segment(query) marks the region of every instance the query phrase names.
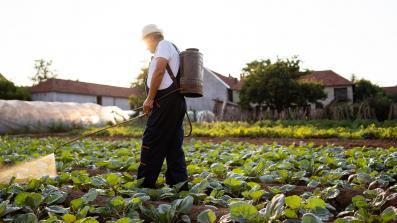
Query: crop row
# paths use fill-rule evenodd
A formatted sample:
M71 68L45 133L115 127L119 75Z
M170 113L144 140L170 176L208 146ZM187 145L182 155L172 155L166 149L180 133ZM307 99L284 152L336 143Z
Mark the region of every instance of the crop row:
M308 145L291 146L269 145L258 146L245 143L237 143L225 142L221 144L204 143L199 141L192 141L184 145L188 165L189 179L189 191L179 191L177 186L171 189L165 183L164 174L160 175L157 184L159 189L150 189L140 188L141 180L136 180L136 173L139 163L140 142L135 140L110 141L86 140L63 148L56 152L58 175L55 179L45 178L32 180L27 184L21 185L13 181L8 184L0 186L0 216L4 222L144 222L331 222L392 222L397 216L396 204L397 198L397 148L358 148L346 149L335 146L315 147ZM2 137L0 141L0 165L12 165L50 153L64 140L55 138L39 139Z
M344 127L334 127L333 123L311 122L306 123L304 122L293 121L275 122L268 121L266 122L259 122L254 124L250 124L243 122L225 122L203 123L194 123L192 132L193 136L218 137L259 137L282 138L296 138L300 139L309 138L329 138L352 139L384 139L397 140L397 125L390 124L390 125L371 124L358 126L353 126L353 124L345 124ZM99 134L105 136L125 136L140 137L143 132L143 126L138 124L133 124L133 125L109 129ZM85 130L85 133L94 131L96 129Z

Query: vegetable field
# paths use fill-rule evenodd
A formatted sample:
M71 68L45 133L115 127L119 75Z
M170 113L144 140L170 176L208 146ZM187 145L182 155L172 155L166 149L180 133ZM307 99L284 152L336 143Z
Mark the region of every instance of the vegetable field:
M5 185L0 185L0 222L28 223L33 222L58 222L75 223L115 222L119 223L138 222L289 222L302 222L306 223L319 222L376 222L383 223L397 221L397 211L397 148L365 148L359 147L347 149L336 146L316 147L310 144L285 146L275 144L269 145L258 145L226 142L217 144L191 140L184 143L189 175L189 191L178 192L178 187L170 188L165 184L164 174L157 181L159 189L145 189L139 187L141 181L136 179L136 173L139 163L140 140L103 141L99 140L85 140L65 147L56 152L58 175L55 179L47 178L32 180L27 184L19 184L13 181ZM55 147L66 140L58 138L42 138L38 139L26 138L0 137L0 165L9 166L51 153Z

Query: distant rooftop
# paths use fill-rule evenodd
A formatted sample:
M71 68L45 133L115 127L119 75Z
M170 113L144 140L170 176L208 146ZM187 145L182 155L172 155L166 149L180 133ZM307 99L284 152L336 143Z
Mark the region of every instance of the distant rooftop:
M397 84L396 86L388 87L382 87L386 94L392 96L397 96Z
M326 70L322 71L314 71L302 77L301 78L300 80L312 82L316 82L321 83L325 86L342 86L353 85L353 83L340 75L331 70Z
M229 89L236 90L241 90L243 83L240 79L239 81L238 78L233 77L229 75L230 76L226 76L218 73L212 70L210 71L212 72L216 75L224 82L231 88Z
M29 88L32 93L38 93L55 92L66 93L79 94L101 96L107 96L114 97L127 98L132 95L138 95L137 89L131 88L118 87L114 86L106 85L91 83L76 81L52 78L47 80Z

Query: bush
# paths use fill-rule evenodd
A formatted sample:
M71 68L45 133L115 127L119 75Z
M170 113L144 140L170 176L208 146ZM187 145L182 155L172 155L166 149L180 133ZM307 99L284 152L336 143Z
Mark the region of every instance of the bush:
M383 121L387 119L388 117L390 107L392 103L392 100L386 96L382 95L378 95L374 97L367 99L369 104L371 108L373 108L377 119L380 121Z
M11 100L31 100L31 95L29 91L24 87L18 87L14 85L14 83L6 79L0 74L0 99Z

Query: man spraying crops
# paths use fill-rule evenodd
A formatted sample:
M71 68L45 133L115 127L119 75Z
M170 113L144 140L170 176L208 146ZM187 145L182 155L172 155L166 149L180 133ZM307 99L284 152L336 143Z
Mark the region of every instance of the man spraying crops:
M147 97L143 104L144 113L148 115L148 119L142 141L141 156L140 165L138 169L138 178L144 178L142 186L149 188L154 188L165 158L167 163L166 182L168 185L172 186L178 183L188 181L185 158L182 146L184 135L182 124L186 108L186 103L184 97L176 91L179 74L180 59L178 50L172 43L164 39L162 30L155 25L151 24L144 27L142 31L142 37L148 49L153 55L152 59L149 66L147 80L146 79ZM188 186L186 182L180 190L188 190ZM168 95L157 102L156 99L166 95Z

